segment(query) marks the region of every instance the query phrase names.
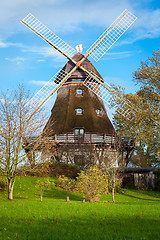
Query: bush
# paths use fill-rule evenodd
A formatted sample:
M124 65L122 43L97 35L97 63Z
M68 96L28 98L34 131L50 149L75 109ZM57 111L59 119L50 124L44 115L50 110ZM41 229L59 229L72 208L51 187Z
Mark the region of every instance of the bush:
M59 176L58 179L57 186L63 189L63 190L70 191L74 190L75 186L75 180L73 179L69 179L71 178L66 177L63 175Z
M63 175L69 178L76 178L78 175L79 170L77 166L71 164L67 164L60 162L52 162L48 161L48 162L37 164L31 167L32 166L28 165L22 167L18 169L19 175L24 176L29 176L46 177L60 177L58 176Z
M0 177L0 190L6 190L7 186L7 180L4 178Z
M90 201L92 202L99 201L100 195L104 193L108 193L108 175L96 166L92 167L86 172L82 171L81 171L78 177L77 178L77 188L86 195L89 200Z

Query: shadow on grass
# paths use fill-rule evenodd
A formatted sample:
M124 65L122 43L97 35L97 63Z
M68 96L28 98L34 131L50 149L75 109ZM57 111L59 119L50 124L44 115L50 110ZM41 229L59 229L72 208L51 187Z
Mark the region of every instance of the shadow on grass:
M23 199L21 200L26 199L27 199L27 197L15 196L14 195L14 199Z
M129 192L128 191L123 193L123 195L136 199L147 201L160 202L160 193L156 192L148 191L137 190L133 191L133 189L131 193ZM135 195L132 194L135 193Z
M57 188L53 188L52 190L46 190L44 194L44 197L56 199L66 199L67 196L69 196L70 200L78 201L82 201L83 198L82 197L80 193L73 192L69 191L65 191Z
M55 216L51 218L40 219L36 219L32 217L28 218L18 218L11 222L10 219L0 219L1 224L0 231L0 239L8 239L15 240L13 239L45 240L50 240L54 239L59 240L63 239L68 240L83 239L87 240L114 239L114 240L119 239L137 240L142 239L148 240L153 239L159 239L159 232L160 228L158 220L141 218L137 216L133 217L121 217L121 219L116 216L107 216L107 214L87 215L84 214L80 216L74 214L68 215L64 213L63 216Z
M150 190L147 191L139 190L140 194L145 195L146 195L152 198L156 198L160 200L160 192L156 191L158 192Z

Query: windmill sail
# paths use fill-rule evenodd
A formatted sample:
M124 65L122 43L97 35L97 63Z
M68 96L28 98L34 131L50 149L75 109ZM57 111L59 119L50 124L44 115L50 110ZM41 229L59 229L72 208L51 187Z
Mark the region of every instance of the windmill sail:
M99 77L94 73L92 71L90 75L89 73L83 84L87 87L93 92L100 98L102 98L105 103L110 107L115 109L118 112L124 117L130 121L131 120L135 119L135 114L142 111L141 107L134 104L126 98L123 97L125 96L122 96L112 87L107 83L102 82L105 81ZM159 121L158 121L153 117L151 117L151 119L155 125L160 125ZM145 110L147 113L147 108ZM98 84L98 89L97 87Z
M25 107L28 109L28 120L32 117L35 112L48 100L50 96L54 94L61 86L63 84L62 81L64 82L64 79L67 80L70 75L65 72L66 71L60 70L41 88L29 101L28 101ZM56 83L55 81L56 79Z
M96 75L92 72L90 76L89 74L83 83L86 87L87 87L98 96L98 97L103 99L103 100L108 106L113 108L123 116L129 120L134 117L134 111L132 105L129 101L129 100L124 99L120 96L118 92L115 91L109 84L103 83L103 79L101 79ZM97 84L93 84L93 83L97 83ZM94 78L92 77L93 75L94 77ZM98 84L99 81L100 84ZM97 86L98 85L98 88Z
M126 31L133 23L137 18L136 16L127 10L126 10L122 12L122 13L109 27L93 44L87 51L88 52L87 57L90 55L96 62L109 50L112 46Z
M69 45L66 43L54 33L30 13L21 21L21 22L25 24L27 26L35 33L39 35L42 39L46 41L51 45L54 47L65 56L68 58L74 54L75 53L75 49L74 49Z

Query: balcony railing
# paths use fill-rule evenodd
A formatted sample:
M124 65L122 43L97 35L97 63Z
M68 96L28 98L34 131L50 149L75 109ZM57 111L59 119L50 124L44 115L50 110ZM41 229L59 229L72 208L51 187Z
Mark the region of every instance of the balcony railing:
M60 134L55 136L55 140L60 143L84 143L100 144L104 143L107 144L112 144L116 143L117 139L115 136L108 135L102 134L89 134L87 133L82 135L68 134Z
M76 135L72 133L65 133L67 134L62 134L56 135L53 137L48 137L43 139L43 138L38 140L38 141L42 143L43 142L47 142L52 143L52 142L60 144L76 144L80 143L89 144L109 144L113 145L117 143L118 143L118 137L112 135L100 134L94 134L86 133L82 135ZM37 138L38 137L30 137L30 138L26 140L28 141L26 142L31 143L37 140Z

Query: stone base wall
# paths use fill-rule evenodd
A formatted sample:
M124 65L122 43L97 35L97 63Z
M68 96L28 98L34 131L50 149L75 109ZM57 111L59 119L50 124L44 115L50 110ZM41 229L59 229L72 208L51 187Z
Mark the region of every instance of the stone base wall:
M112 146L89 145L79 144L81 145L65 145L60 147L59 150L60 155L59 160L59 161L70 164L74 164L81 168L82 169L88 169L92 166L94 165L98 165L102 168L108 168L114 166L118 167L117 159L117 155L118 153L116 149L112 148L110 147Z

